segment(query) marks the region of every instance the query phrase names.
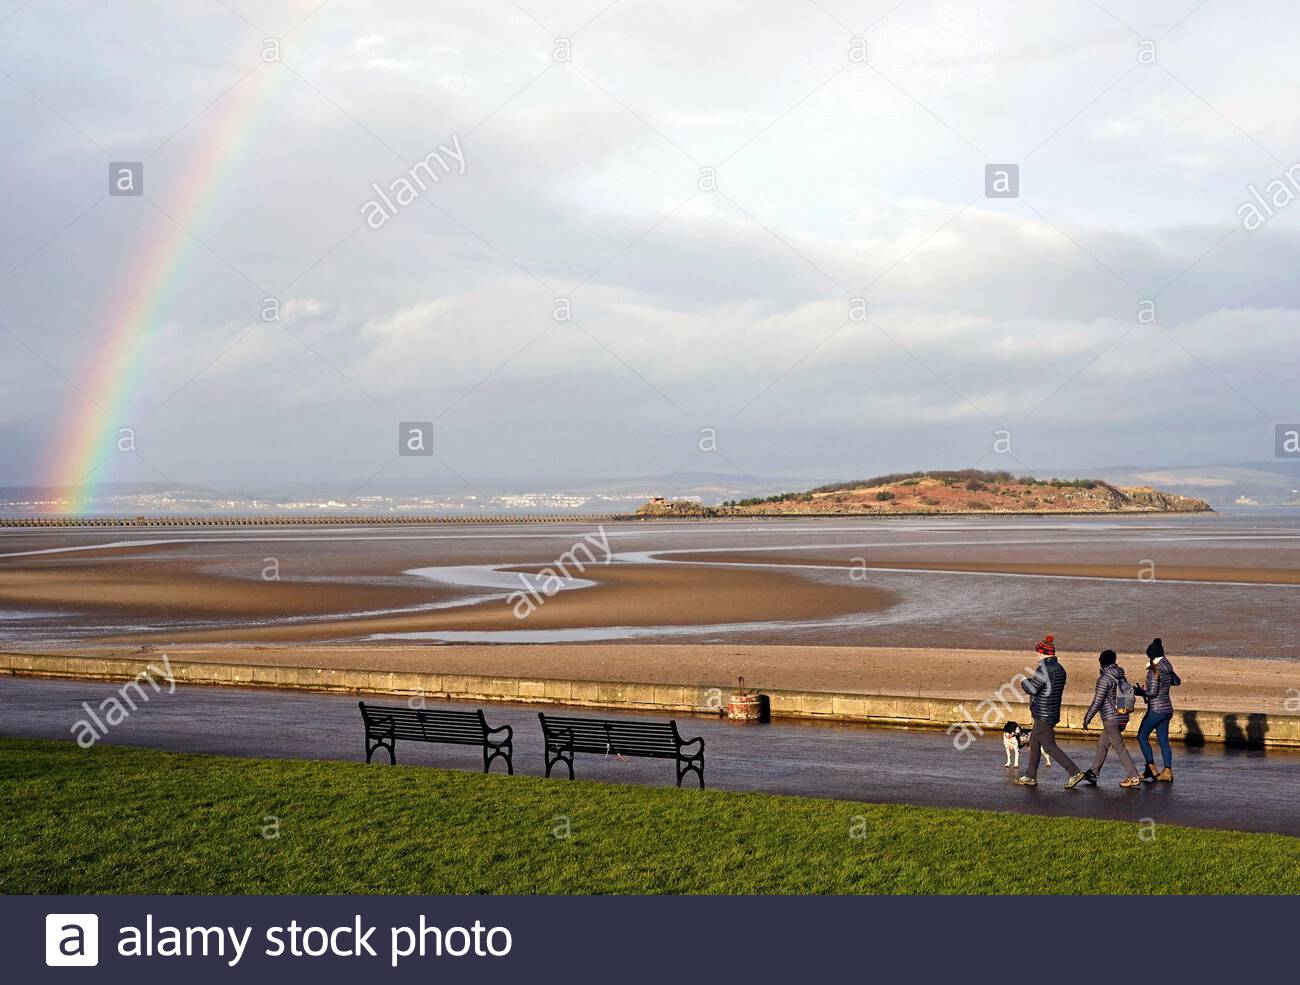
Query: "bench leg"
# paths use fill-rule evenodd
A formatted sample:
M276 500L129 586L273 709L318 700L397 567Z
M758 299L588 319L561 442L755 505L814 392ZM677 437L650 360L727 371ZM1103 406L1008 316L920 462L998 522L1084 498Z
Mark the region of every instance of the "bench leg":
M499 757L506 761L508 775L513 775L512 752L513 754L512 743L508 742L498 746L484 745L484 773L490 772L490 763Z
M677 760L677 786L680 788L685 775L689 772L696 772L699 782L699 789L704 789L703 764L703 759L697 760Z
M544 755L546 768L545 773L546 777L550 777L553 766L559 763L564 763L568 769L569 778L571 780L575 779L572 757L572 753L569 753L567 759L563 751L557 752L555 756L551 758L550 750L544 750Z
M385 749L390 754L390 765L395 765L395 743L393 739L386 740L380 739L371 744L369 737L366 738L366 762L370 764L374 752L381 748Z

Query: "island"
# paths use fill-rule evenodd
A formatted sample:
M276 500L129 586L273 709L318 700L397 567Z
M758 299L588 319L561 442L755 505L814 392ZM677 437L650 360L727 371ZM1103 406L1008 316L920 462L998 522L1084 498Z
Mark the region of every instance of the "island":
M1119 487L1099 479L1041 479L1004 472L970 469L964 470L899 473L817 487L803 492L787 492L766 497L728 501L710 506L691 500L676 500L656 497L636 510L637 517L698 517L818 515L929 515L1203 513L1213 512L1209 504L1200 499L1162 492L1150 487Z

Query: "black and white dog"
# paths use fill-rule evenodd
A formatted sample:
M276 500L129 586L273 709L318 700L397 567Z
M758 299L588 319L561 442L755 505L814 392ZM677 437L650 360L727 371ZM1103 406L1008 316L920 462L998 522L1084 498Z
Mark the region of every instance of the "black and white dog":
M1027 746L1030 740L1030 730L1023 727L1015 721L1009 721L1004 724L1003 735L1003 741L1006 757L1005 768L1019 768L1019 752L1021 748ZM1052 764L1049 756L1044 750L1042 754L1046 766L1050 768Z

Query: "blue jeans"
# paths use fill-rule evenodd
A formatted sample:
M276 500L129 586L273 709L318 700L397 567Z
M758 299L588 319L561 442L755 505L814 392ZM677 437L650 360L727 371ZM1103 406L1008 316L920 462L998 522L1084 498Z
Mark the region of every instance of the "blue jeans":
M1148 710L1140 723L1137 734L1137 740L1146 763L1154 763L1154 756L1149 741L1149 735L1152 730L1156 732L1161 752L1164 768L1172 767L1172 752L1168 735L1172 712L1156 713Z

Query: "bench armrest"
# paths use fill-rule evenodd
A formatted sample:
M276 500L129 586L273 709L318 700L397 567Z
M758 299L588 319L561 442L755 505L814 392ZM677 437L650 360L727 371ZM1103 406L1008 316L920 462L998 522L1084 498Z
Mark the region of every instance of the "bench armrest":
M505 731L507 739L511 739L513 734L513 730L511 725L507 724L496 728L488 728L485 733L489 735L494 735Z
M698 749L694 751L702 752L704 747L704 739L702 736L689 740L680 742L678 747L679 751L683 751L689 746L694 746L698 743Z

